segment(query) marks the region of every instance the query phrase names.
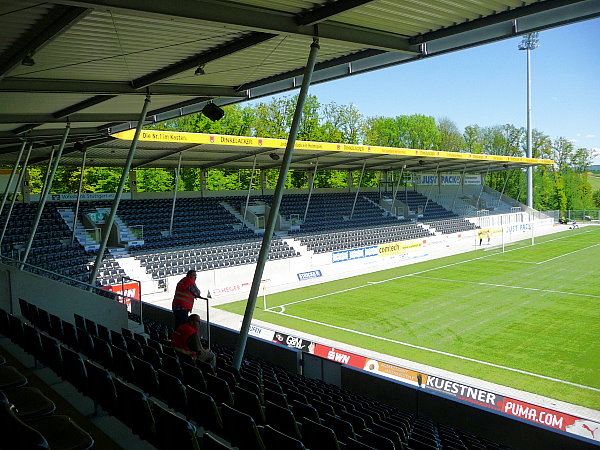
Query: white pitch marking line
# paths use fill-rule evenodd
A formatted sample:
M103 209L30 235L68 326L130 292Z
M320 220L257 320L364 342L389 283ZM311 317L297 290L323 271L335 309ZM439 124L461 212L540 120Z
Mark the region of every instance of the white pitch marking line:
M384 280L367 282L367 284L324 294L317 296L291 302L278 306L282 307L304 302L342 293L366 287L399 279L424 273L453 266L487 258L498 255L498 253L495 253L475 258L428 269L391 278ZM570 238L573 237L569 235L546 241L544 243ZM507 250L503 253L519 250L525 247L519 247L513 249ZM269 311L274 312L271 308L268 308L264 311Z
M586 294L577 293L554 290L550 290L537 288L533 288L520 286L515 286L499 284L462 280L448 279L435 277L431 277L419 275L412 275L415 277L429 279L433 280L472 284L506 288L527 290L550 293L554 293L568 295L580 296L587 297L600 298L600 295Z
M596 243L596 244L586 247L561 255L536 263L537 264L543 264L557 259L562 257L567 256L580 251L589 249L597 246L600 245L600 243Z
M501 263L508 262L506 263L531 264L538 264L537 262L523 261L511 260L497 259L499 260L493 259L487 259L487 261L498 262L503 262Z
M292 318L323 326L340 330L376 339L401 345L438 354L468 361L501 369L531 376L581 388L593 391L600 392L600 389L571 382L550 377L522 370L496 364L450 353L408 343L374 335L342 327L332 325L305 318L283 313L278 313L271 310L267 310L270 312Z

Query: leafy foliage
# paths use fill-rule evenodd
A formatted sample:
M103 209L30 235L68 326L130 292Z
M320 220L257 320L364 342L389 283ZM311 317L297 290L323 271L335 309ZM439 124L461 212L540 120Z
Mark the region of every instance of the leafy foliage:
M468 126L461 132L450 118L435 119L421 114L403 115L392 117L364 117L353 104L341 105L334 102L322 105L315 95L309 95L306 100L298 131L298 140L360 144L522 157L527 154L526 129L509 124L485 127L474 124ZM551 158L555 160L554 168L540 167L534 170L534 207L540 209L583 209L595 207L600 203L600 192L596 185L590 184L590 174L586 171L594 157L593 150L576 147L564 137L553 139L538 130L532 130L532 154L534 158ZM274 97L250 106L233 105L224 107L226 114L221 120L213 122L201 114L194 114L152 126L157 130L280 138L286 139L289 133L298 96ZM260 171L221 169L182 168L178 189L187 191L210 190L247 190L251 177L253 188L260 188L262 178L266 189L275 189L278 175L277 169L266 169L262 175ZM172 169L136 168L137 189L142 192L159 192L172 191L175 186L175 173ZM83 192L115 192L120 180L122 168L89 167L84 171ZM519 170L487 175L486 183L493 188L521 201L525 198L526 175ZM349 173L331 168L318 170L314 179L314 188L347 188L349 183L356 187L360 179L360 171ZM59 167L52 186L52 193L76 192L79 186L80 168ZM314 171L309 172L289 170L285 188L308 188ZM31 166L28 170L31 193L41 192L48 167ZM378 186L380 172L368 171L362 177L361 186Z

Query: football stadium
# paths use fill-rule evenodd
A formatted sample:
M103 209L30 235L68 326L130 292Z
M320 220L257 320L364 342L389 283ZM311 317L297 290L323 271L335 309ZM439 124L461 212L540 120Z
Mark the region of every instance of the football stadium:
M503 155L297 139L308 86L423 59L600 16L599 1L457 2L346 1L284 2L192 0L179 2L0 2L2 36L0 92L0 289L0 350L1 448L267 450L591 449L600 446L600 279L600 210L534 210L533 171L552 172L557 162L543 157ZM185 132L160 125L193 115L218 123L233 105L300 88L287 138ZM152 188L145 178L147 168L173 173L171 189ZM330 169L344 175L343 187L319 187L319 176ZM215 170L237 179L234 188L210 185ZM96 188L115 174L102 169L120 169L110 188ZM93 187L84 175L91 168L101 173ZM55 188L70 169L69 192ZM300 187L289 187L290 173L304 176ZM505 189L510 179L525 180L515 191Z

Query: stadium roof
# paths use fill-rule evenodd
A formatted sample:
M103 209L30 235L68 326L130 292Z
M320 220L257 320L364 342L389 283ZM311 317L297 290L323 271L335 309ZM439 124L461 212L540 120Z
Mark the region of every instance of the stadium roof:
M318 169L361 170L364 162L365 170L399 170L405 165L408 172L431 172L437 169L444 172L465 170L469 173L518 169L531 166L553 164L552 160L533 159L514 157L385 147L304 141L296 141L291 169L311 171L316 165ZM143 130L140 135L132 167L177 167L180 153L182 154L182 167L211 168L252 169L256 155L256 167L262 169L279 169L286 144L286 139L260 138L224 135ZM135 130L127 130L113 135L116 139L88 148L86 164L97 166L124 166ZM82 153L76 152L62 157L62 165L81 165Z
M465 1L443 0L310 0L176 0L104 0L92 1L58 0L43 2L28 0L0 0L0 153L6 161L15 161L22 137L27 136L36 140L33 162L45 162L37 153L59 142L68 120L72 125L64 155L75 151L73 144L84 137L89 144L111 141L110 134L135 127L146 94L150 92L152 99L147 122L154 123L201 111L208 101L223 106L297 88L300 84L312 40L318 36L320 48L312 82L317 83L417 60L527 33L599 16L600 0L473 0Z

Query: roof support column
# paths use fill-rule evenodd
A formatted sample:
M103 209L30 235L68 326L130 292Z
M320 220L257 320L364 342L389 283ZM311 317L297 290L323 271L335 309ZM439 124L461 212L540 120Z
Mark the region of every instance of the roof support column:
M3 241L14 206L17 197L16 188L7 214L5 220L2 232L0 236L0 252L1 250L1 245ZM29 159L33 146L33 142L31 142L25 158L22 165L18 180L16 186L21 186L26 173L27 166Z
M426 203L423 209L423 216L424 216L431 196L434 184L433 185L433 181L429 189L429 194L428 192ZM437 179L438 175L439 167L440 163L438 163L436 167L435 173L434 173ZM438 180L438 185L439 183L439 178Z
M50 192L54 177L58 167L71 127L70 123L67 123L53 166L49 176L48 176L43 188L42 193L38 202L38 207L35 219L34 220L28 241L21 259L20 269L23 270L33 243L34 238L46 203L47 197Z
M75 236L77 220L80 203L80 199L83 186L83 182L85 169L87 152L85 148L81 151L83 152L82 159L81 171L79 185L78 193L76 202L76 206L74 214L72 229L71 243L73 243L75 239Z
M456 192L453 200L452 207L452 211L454 212L455 205L459 191L462 187L462 191L464 192L464 179L467 166L466 163L461 177L461 181L460 185L457 186Z
M400 183L403 177L403 172L406 167L405 163L402 167L400 175L396 184L395 189L393 192L392 199L391 211L393 211L395 216L396 215L395 210L395 204L397 192L398 192Z
M48 161L48 166L44 177L44 181L42 187L42 191L43 193L46 189L51 171L52 165L55 160L54 161L55 153L55 148L53 145L51 151ZM40 201L41 199L43 197L40 197Z
M94 285L97 277L98 271L103 259L104 253L106 249L110 233L109 232L113 225L116 214L122 195L127 178L132 164L140 134L144 124L151 98L150 94L147 93L142 110L139 117L136 129L122 174L120 182L116 192L112 207L108 217L105 221L105 229L97 256L89 278L89 284Z
M309 55L288 138L270 211L265 228L263 239L257 262L253 280L233 360L233 367L239 370L245 350L249 330L265 265L267 260L272 236L274 231L276 220L278 215L286 179L292 158L303 109L319 49L318 39L314 38L311 46Z
M179 183L181 166L182 156L183 152L179 152L178 164L175 177L175 185L173 195L172 209L171 213L169 231L169 236L172 236L172 233L174 217L178 187Z
M480 191L476 204L477 209L480 210L479 204L481 196L482 195L485 183L485 178L487 178L488 173L489 175L490 166L488 166L485 177L484 176L481 180L481 187Z
M498 205L497 205L498 207L501 200L504 194L509 177L509 171L507 171L505 181L501 192L498 198Z
M308 211L313 190L317 171L318 169L318 157L316 160L315 168L312 176L311 179L308 196L303 221L304 223L306 220Z
M261 170L260 168L260 183L261 195L264 195L264 191L266 187L266 169L262 168Z
M200 172L200 185L201 197L205 196L204 195L204 191L208 190L207 189L206 176L207 178L207 170L205 169L201 169Z
M255 154L254 158L252 170L250 179L246 201L243 218L243 222L245 223L246 219L247 211L249 204L249 200L253 182L256 165L257 156Z
M366 159L363 163L363 166L361 170L361 174L359 178L359 182L358 183L356 192L355 197L349 219L352 219L360 189L360 185L361 186L364 173L366 164Z
M10 192L10 188L18 167L21 158L27 143L24 140L20 150L16 161L10 176L3 196L2 201L0 208L0 215L1 215L7 199ZM15 187L15 195L17 189L18 183Z

